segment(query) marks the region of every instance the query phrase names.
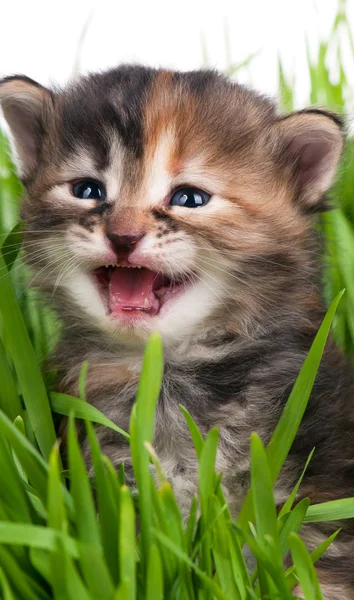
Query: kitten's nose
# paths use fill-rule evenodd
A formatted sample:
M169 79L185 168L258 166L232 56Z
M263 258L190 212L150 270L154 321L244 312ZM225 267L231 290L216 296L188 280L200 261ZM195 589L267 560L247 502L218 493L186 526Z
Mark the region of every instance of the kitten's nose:
M134 247L137 243L144 235L144 233L141 233L129 235L121 235L108 231L106 233L107 237L112 243L116 252L120 254L128 254L134 251Z

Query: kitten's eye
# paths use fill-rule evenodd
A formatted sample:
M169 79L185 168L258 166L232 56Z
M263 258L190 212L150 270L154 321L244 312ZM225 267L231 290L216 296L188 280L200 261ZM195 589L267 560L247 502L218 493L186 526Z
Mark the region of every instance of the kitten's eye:
M93 181L88 180L86 181L82 181L74 184L73 189L73 193L76 198L84 199L105 200L105 194L104 190L103 185Z
M191 187L186 187L181 189L180 189L174 193L170 201L170 206L181 206L191 208L197 208L205 205L210 199L211 195L199 189Z

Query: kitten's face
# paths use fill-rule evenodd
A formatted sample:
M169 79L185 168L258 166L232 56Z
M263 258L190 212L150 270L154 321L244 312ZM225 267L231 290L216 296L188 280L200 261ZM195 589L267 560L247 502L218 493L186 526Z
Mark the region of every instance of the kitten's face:
M28 223L26 239L27 259L36 272L36 282L66 304L72 319L84 319L103 329L116 332L122 339L145 339L153 330L158 330L166 342L172 344L213 325L225 323L236 331L246 330L252 320L279 302L279 286L284 287L302 263L304 238L309 223L302 208L314 204L330 182L340 153L342 137L337 123L330 117L322 115L301 115L296 123L278 118L270 102L211 73L175 74L135 68L122 68L108 73L87 78L66 91L54 94L44 91L33 137L33 160L31 166L22 165L28 192L22 212ZM309 154L309 136L317 144ZM303 133L300 141L293 131L296 127ZM317 132L327 127L323 141ZM312 121L310 136L306 120ZM328 139L335 150L332 158Z

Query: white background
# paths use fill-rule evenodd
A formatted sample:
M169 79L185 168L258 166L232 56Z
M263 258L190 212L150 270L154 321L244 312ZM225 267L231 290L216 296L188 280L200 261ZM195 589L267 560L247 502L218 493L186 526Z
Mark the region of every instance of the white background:
M78 0L66 1L14 0L5 2L2 9L0 1L0 76L16 73L23 73L44 84L65 83L77 68L82 72L100 69L131 61L186 70L200 67L203 63L203 40L207 50L209 66L225 69L230 62L238 63L253 52L259 52L250 67L239 72L236 78L266 93L277 94L277 55L281 55L287 73L296 73L297 104L302 105L308 101L308 80L305 39L309 39L311 51L314 52L320 39L329 34L338 5L337 0L211 0L146 0ZM348 0L348 11L354 32L354 0ZM79 41L86 23L87 29L81 45ZM228 50L225 40L225 30L230 41ZM349 56L349 51L345 48L345 56Z

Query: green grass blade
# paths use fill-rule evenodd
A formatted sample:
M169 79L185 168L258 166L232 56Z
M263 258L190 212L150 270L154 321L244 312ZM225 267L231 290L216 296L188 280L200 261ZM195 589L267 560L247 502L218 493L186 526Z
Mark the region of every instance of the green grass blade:
M323 600L323 598L319 585L315 569L314 569L312 561L304 544L300 538L293 532L289 537L289 544L297 575L306 600Z
M73 418L70 416L68 435L68 447L70 474L70 491L74 500L78 538L80 542L79 548L80 552L80 562L88 588L94 597L102 597L102 600L109 599L113 592L113 584L106 566L103 559L103 553L101 545L95 509L87 473L78 442Z
M179 405L182 412L186 420L191 436L196 452L199 461L205 442L195 422L189 412L181 405ZM219 498L222 505L227 504L223 490L220 484L217 490L217 494ZM231 524L232 520L231 514L229 508L227 508L227 512L229 521Z
M95 474L95 486L97 503L98 515L100 526L100 534L106 563L110 571L114 584L118 585L118 548L117 537L119 537L119 513L120 489L117 494L113 491L110 480L110 473L105 466L92 425L88 422L86 422L88 437L90 443L91 453ZM118 487L118 478L115 472L111 475L116 481L116 491Z
M310 454L307 460L304 468L294 488L281 509L278 515L279 518L291 510L292 507L297 495L305 473L314 453L315 449L313 449Z
M267 572L263 564L259 559L257 562L257 568L258 580L259 584L260 598L271 598L271 594L269 585L270 583L267 574Z
M82 580L72 559L68 554L65 547L61 544L58 538L57 547L57 551L51 555L52 563L52 582L54 590L54 600L92 600L102 596L93 596L89 594Z
M103 425L115 431L127 439L130 438L129 434L124 431L102 413L98 409L84 401L73 396L61 393L51 392L50 395L50 401L53 412L69 417L72 412L75 417Z
M52 447L55 441L55 432L47 394L35 353L31 343L17 299L9 276L2 276L0 283L0 309L7 346L12 358L19 381L23 397L33 430L44 457L48 458ZM6 264L0 253L0 270L6 269Z
M272 479L265 449L261 440L256 434L251 434L251 484L253 492L253 501L256 527L257 531L256 536L256 542L259 547L272 563L272 569L269 573L269 568L264 564L260 555L257 560L259 581L262 597L268 594L272 598L273 588L279 590L285 599L288 589L282 566L282 557L278 535L278 530L276 508L274 499Z
M79 562L84 579L85 586L94 599L99 598L103 600L111 600L114 591L113 584L109 571L105 562L102 550L91 544L79 543Z
M201 508L201 512L206 523L208 522L209 500L211 496L215 491L217 477L215 471L215 466L219 433L217 428L213 428L209 433L205 441L199 460L199 489Z
M215 464L217 451L218 437L218 430L214 428L209 432L200 455L199 464L199 490L201 513L201 547L199 559L199 565L208 576L212 577L212 557L211 550L210 533L208 529L208 525L210 520L211 499L216 489L217 476L215 470ZM211 599L211 591L206 597Z
M192 439L197 455L199 460L201 453L204 446L204 440L199 430L192 417L188 411L184 406L180 405L180 409L185 417L187 424L189 428Z
M155 412L162 382L163 370L163 354L161 338L158 333L153 333L150 337L146 347L138 389L137 396L137 415L139 430L143 443L148 442L152 442Z
M125 600L135 600L136 596L136 561L135 538L135 513L133 504L129 489L125 486L121 487L120 504L120 525L119 548L119 568L121 581L127 581L129 593Z
M313 563L314 564L321 558L327 549L333 542L339 533L340 533L341 529L339 529L336 531L323 542L313 551L312 552L310 556Z
M32 564L36 570L42 577L47 583L51 585L52 576L51 569L51 558L52 552L49 551L31 547L29 549L29 556Z
M344 519L354 518L354 498L344 498L344 499L325 502L326 503L317 504L309 506L305 519L305 522L322 522L339 520Z
M130 585L129 581L125 580L123 580L120 584L118 588L115 592L113 600L125 600L129 598L130 592Z
M280 102L282 110L288 113L294 110L294 96L293 98L294 80L290 84L286 79L282 63L280 57L278 57L278 85Z
M25 523L31 523L31 512L29 503L21 478L6 440L0 437L0 459L1 463L0 474L0 494L1 506L7 509L8 514L11 520L18 520Z
M198 500L196 496L194 496L192 501L191 508L189 514L185 531L185 545L188 553L190 554L192 550L192 546L195 533L196 529L197 520Z
M21 249L22 244L23 240L23 236L22 231L24 226L24 222L18 222L13 228L10 232L1 246L1 251L2 255L7 267L8 271L10 271Z
M230 539L230 551L231 565L233 572L234 578L238 588L242 600L248 598L247 589L251 587L251 583L249 573L246 565L245 558L242 552L241 546L238 535L236 531L231 528L229 533Z
M163 503L162 491L161 488L157 491L153 482L151 482L152 515L153 519L152 524L155 524L168 538L170 535L170 527L167 521L166 509ZM165 588L170 590L176 579L176 575L178 568L178 562L174 554L165 548L160 544L158 544L160 555L163 565Z
M251 434L251 482L253 493L253 500L256 525L259 543L263 543L264 538L267 534L276 542L278 539L276 510L273 493L273 489L271 476L266 454L262 441L256 434Z
M162 565L160 555L157 546L153 544L150 551L148 562L147 583L146 596L146 600L163 600L164 597L163 592L163 576Z
M181 514L174 495L171 484L166 481L158 491L158 498L164 517L164 527L162 530L176 546L185 551L184 536L183 531ZM171 552L168 557L165 549L165 560L169 562L169 566L168 570L170 580L176 582L177 573L179 573L179 579L184 581L186 585L191 585L190 574L184 563L181 563ZM166 583L168 583L168 579L166 576Z
M55 529L64 533L68 532L68 524L64 501L62 492L63 488L60 475L60 469L59 448L58 444L55 444L52 450L49 461L48 492L48 500L47 504L48 510L48 518L47 523L48 527Z
M27 484L28 484L28 478L26 474L16 456L15 452L12 451L12 455L17 469L22 480L23 480L22 483ZM14 423L14 425L23 436L26 436L26 432L25 425L23 418L19 415L15 418Z
M289 548L288 543L288 537L290 533L298 533L300 530L305 518L306 512L308 508L310 503L309 499L305 498L298 503L291 512L286 514L280 521L281 523L283 520L283 525L281 529L279 537L280 539L280 547L281 553L283 557Z
M0 521L0 544L26 546L51 551L56 549L57 540L60 538L65 546L70 555L74 558L78 558L79 554L77 544L74 538L64 535L57 531L48 527L19 523L15 523Z
M86 384L88 368L88 361L84 361L81 368L80 372L79 381L79 395L81 400L85 402L86 402Z
M235 580L233 571L230 567L231 563L230 548L230 537L227 519L225 519L219 499L214 495L211 499L210 511L211 517L214 521L213 528L213 538L212 551L215 567L215 574L222 590L228 595L236 600L241 600L241 596L237 584Z
M152 520L151 489L151 477L148 453L145 446L145 442L152 442L154 427L155 412L159 396L163 373L163 353L161 340L158 334L154 333L150 337L146 346L137 396L137 401L131 413L130 430L130 442L132 461L139 494L139 499L138 497L142 547L142 566L145 577L147 566L146 562L152 542L151 526Z
M161 487L158 492L163 506L168 526L169 537L176 544L182 548L184 548L184 537L182 523L182 516L170 483L166 481Z
M3 600L16 600L14 595L11 589L5 574L1 568L0 570L0 580L2 592L2 596Z
M22 415L23 411L20 399L18 393L14 377L10 367L2 341L0 340L0 409L13 421L18 415Z

